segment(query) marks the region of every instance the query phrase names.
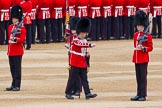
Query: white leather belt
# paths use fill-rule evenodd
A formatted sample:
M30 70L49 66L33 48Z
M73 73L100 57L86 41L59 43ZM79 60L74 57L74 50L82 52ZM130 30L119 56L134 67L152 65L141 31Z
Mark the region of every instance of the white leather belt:
M50 9L48 8L41 8L42 11L46 11Z
M70 53L75 54L81 56L85 56L87 54L79 53L74 51L70 51Z
M161 9L162 7L162 6L153 6L154 9Z
M83 9L87 8L87 6L78 6L79 9Z
M32 9L32 12L35 12L36 10L37 9Z
M72 9L76 6L69 6L70 9Z
M100 7L91 7L91 9L95 9L96 10L100 9Z
M3 12L9 12L9 9L1 9L0 11Z
M112 7L110 6L103 6L104 9L108 9Z
M124 7L122 6L116 6L115 8L119 9Z
M62 10L62 8L60 7L58 8L53 8L56 10Z
M128 8L134 8L134 6L125 6Z
M149 8L138 8L141 10L147 10Z

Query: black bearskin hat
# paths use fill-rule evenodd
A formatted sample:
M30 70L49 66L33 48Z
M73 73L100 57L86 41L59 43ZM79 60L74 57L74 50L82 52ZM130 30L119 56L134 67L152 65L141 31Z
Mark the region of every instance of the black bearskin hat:
M141 10L140 10L136 12L135 17L135 23L136 27L138 25L143 25L145 28L148 24L148 18L145 12Z
M14 18L20 19L18 20L21 21L22 19L23 14L22 9L19 5L16 5L12 7L11 10L11 19Z
M79 21L80 18L78 17L71 17L70 20L69 24L70 26L70 30L76 30L76 26L78 21Z
M89 33L90 29L90 22L88 18L81 18L78 22L76 28L77 35L78 34L81 32L85 32Z

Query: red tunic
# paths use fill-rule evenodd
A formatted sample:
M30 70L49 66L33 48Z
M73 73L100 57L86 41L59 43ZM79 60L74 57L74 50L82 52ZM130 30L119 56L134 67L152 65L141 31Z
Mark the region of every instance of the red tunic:
M109 17L114 15L112 15L113 9L113 1L111 0L102 0L102 5L101 14L104 18Z
M150 0L136 0L136 10L143 10L147 15L149 12L149 6Z
M11 0L0 0L0 21L6 21L10 20L10 10L11 4Z
M32 20L35 20L36 19L36 15L37 11L36 13L36 8L38 4L38 0L31 0L32 4L31 17Z
M24 54L24 50L23 43L25 42L26 36L26 30L24 26L22 26L21 29L21 34L18 34L15 36L19 39L17 39L17 43L9 43L8 46L8 50L7 55L10 56L19 56ZM15 29L15 27L13 24L8 27L8 33L9 39L10 41L11 32L14 27Z
M150 9L152 14L154 17L162 15L162 0L152 0L150 5Z
M32 24L31 15L32 6L32 2L28 0L29 1L22 1L20 4L21 9L22 8L23 13L25 17L24 20L24 24Z
M21 4L19 3L22 2L22 0L11 0L11 6L17 5Z
M142 45L146 48L146 52L144 52L141 50L134 50L133 56L133 60L131 60L135 63L144 63L149 62L149 56L148 52L151 52L153 49L152 37L149 33L147 36L148 36L148 41L147 42L143 42ZM134 35L134 48L136 48L139 42L137 40L139 36L143 36L144 33L142 32L136 32Z
M51 16L50 11L50 7L52 3L52 0L38 0L38 5L37 9L38 15L38 19L49 19Z
M75 16L76 14L76 0L69 0L69 16Z
M86 39L82 39L77 36L78 37L74 38L71 44L70 55L70 65L73 66L80 68L87 68L87 66L88 66L85 58L87 50L87 49L89 46L89 44Z
M89 0L89 16L90 18L101 17L101 12L102 0Z
M76 16L81 17L88 17L88 11L89 13L88 8L89 0L77 0L76 6L77 4L76 11Z
M65 17L66 11L66 0L53 0L51 8L51 18L53 18L57 19Z
M124 15L127 16L134 16L136 11L136 6L135 8L136 0L125 0L124 5Z
M124 14L124 6L123 8L124 4L124 0L113 0L114 9L114 13L115 17L119 16L123 16Z

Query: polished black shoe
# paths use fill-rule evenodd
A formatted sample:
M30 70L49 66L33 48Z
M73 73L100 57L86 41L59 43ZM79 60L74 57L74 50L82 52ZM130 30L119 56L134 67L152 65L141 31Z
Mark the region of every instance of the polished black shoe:
M146 98L145 97L142 97L138 98L138 101L146 101Z
M90 93L86 95L86 99L94 98L98 95L96 94L92 94Z
M138 96L134 96L136 97L133 97L129 100L134 101L139 101L137 100L141 97Z
M6 91L12 91L13 89L12 85L11 87L6 88Z
M80 92L77 92L73 95L78 96L79 96L80 99Z
M74 100L73 99L75 98L71 96L73 95L68 94L67 93L65 97L68 99Z
M15 87L11 90L14 91L20 91L20 88L19 87Z
M26 48L26 50L30 50L30 48Z

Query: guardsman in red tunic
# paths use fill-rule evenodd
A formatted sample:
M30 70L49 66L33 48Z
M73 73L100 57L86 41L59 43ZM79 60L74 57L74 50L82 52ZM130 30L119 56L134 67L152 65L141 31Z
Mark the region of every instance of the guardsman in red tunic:
M112 24L113 25L112 21L113 23L113 14L112 16L113 8L113 2L112 1L114 0L102 0L102 9L101 13L103 18L103 27L102 32L103 36L106 40L110 39L111 36L113 36L112 29L113 31L112 27L113 28Z
M37 23L36 15L37 13L36 8L38 4L38 0L31 0L32 4L31 17L32 23L31 27L31 31L32 35L30 36L32 36L32 40L31 43L34 44L35 44L36 32L36 21Z
M102 23L101 18L101 10L102 0L89 0L89 16L91 20L91 30L89 35L92 40L96 40L103 39L101 33L101 23L102 25L101 21Z
M135 6L136 0L125 0L124 7L124 32L126 36L127 39L132 39L133 38L134 30L134 15L135 17L136 7Z
M72 73L71 73L70 58L70 49L74 38L75 39L77 37L76 30L76 25L80 18L73 16L70 18L69 27L70 25L70 31L71 35L67 37L65 43L66 41L65 47L67 48L69 59L68 57L69 64L69 68L68 66L69 72L69 76L68 80L67 85L68 86L68 84L70 80ZM74 85L73 88L72 95L79 96L80 96L80 93L82 89L80 88L82 88L80 78L78 77L74 80L76 80ZM67 94L67 91L64 92ZM67 87L65 87L67 88L69 87Z
M0 45L7 44L8 44L8 28L10 21L10 12L11 0L0 0ZM5 34L6 31L6 36Z
M77 0L69 0L69 16L71 17L72 16L76 16L76 6Z
M38 13L38 33L40 41L39 43L49 43L50 41L50 35L51 27L50 29L51 22L50 20L51 16L50 11L50 7L52 3L52 1L50 0L38 0L37 15ZM46 29L44 28L45 26L46 28Z
M51 12L51 18L52 22L51 29L53 42L59 42L63 41L63 28L62 28L64 25L63 26L64 22L63 24L64 20L66 11L66 0L54 0L52 1Z
M136 10L143 10L148 16L149 12L149 8L150 0L136 0Z
M146 31L144 29L149 27L148 24L148 18L145 12L141 10L140 10L136 12L135 19L136 26L138 31L135 33L134 34L134 47L133 60L132 60L135 65L136 76L137 84L137 94L136 96L131 98L131 101L146 101L147 91L147 70L149 59L149 51L150 53L153 49L152 36Z
M161 35L161 23L162 9L162 0L151 0L151 9L150 7L153 18L152 33L152 35L155 39L158 34L158 37L158 38L162 38ZM157 32L157 26L158 28L158 33Z
M114 24L114 35L116 38L117 39L123 39L124 38L123 35L124 35L123 32L123 24L124 10L124 0L113 0L114 10L114 16L115 14L114 22L115 26Z
M24 53L24 49L23 44L25 42L26 34L26 30L24 26L23 27L21 23L19 23L23 20L22 19L23 14L22 9L19 5L16 5L11 8L11 19L13 24L11 24L8 28L8 34L9 38L8 36L9 41L7 54L9 58L10 69L12 77L12 82L10 87L5 89L7 90L5 91L19 91L21 86L21 67L22 57Z
M90 29L90 23L89 19L85 18L81 18L78 22L76 26L76 31L77 35L73 40L71 44L70 53L70 57L71 73L71 77L69 81L68 80L68 85L66 91L66 98L69 99L74 99L74 97L72 97L72 93L74 85L76 80L75 80L78 76L81 80L81 84L82 83L84 90L86 100L87 99L94 98L98 95L96 94L91 94L89 87L87 76L87 65L88 67L86 60L86 56L87 48L90 47L94 47L95 45L96 44L92 44L88 43L86 39L85 38Z
M80 18L84 17L88 17L88 12L89 12L88 8L89 0L77 0L76 5L77 5L76 10L76 16Z
M26 41L27 47L26 45L26 50L30 50L31 46L31 34L32 36L31 30L31 26L32 22L31 17L32 3L30 0L22 0L24 1L20 2L20 4L19 4L23 11L24 19L23 18L24 22L24 26L26 27L26 32L27 30L26 34L27 33L26 37Z

